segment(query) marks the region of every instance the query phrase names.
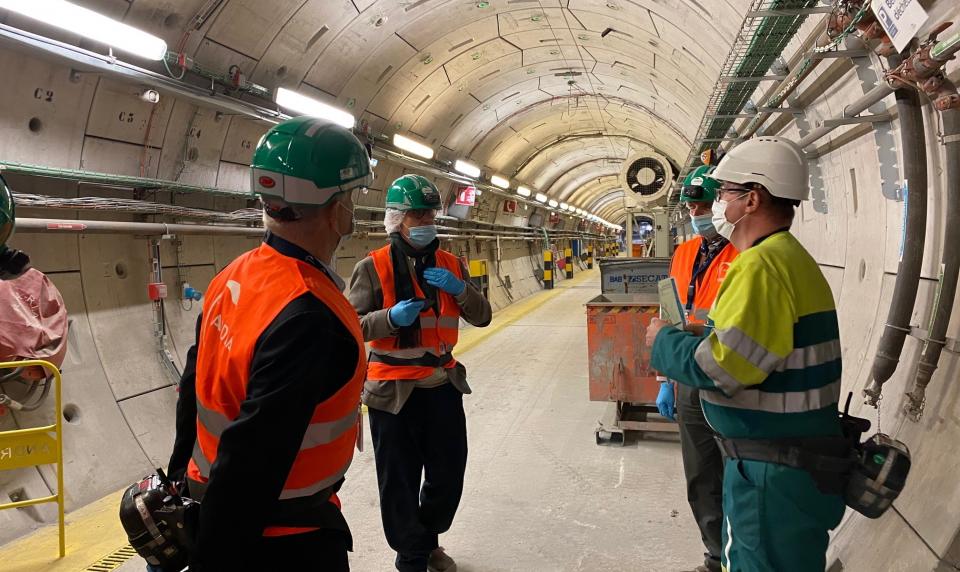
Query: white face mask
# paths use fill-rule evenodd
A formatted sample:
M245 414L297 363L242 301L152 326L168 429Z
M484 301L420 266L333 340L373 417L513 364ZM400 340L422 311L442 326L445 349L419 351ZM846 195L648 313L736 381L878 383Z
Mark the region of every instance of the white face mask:
M741 221L747 216L747 212L736 221L732 222L728 221L725 214L727 206L732 201L716 200L712 207L712 221L718 233L729 241L735 229L735 225ZM743 193L733 201L740 200L748 195L748 193Z

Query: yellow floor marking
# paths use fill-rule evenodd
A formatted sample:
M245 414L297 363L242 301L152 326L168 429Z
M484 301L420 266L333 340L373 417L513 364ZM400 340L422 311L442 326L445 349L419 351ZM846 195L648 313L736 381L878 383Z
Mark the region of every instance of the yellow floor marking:
M4 572L79 572L128 544L118 516L121 490L67 514L66 533L67 553L64 559L57 559L57 548L58 538L56 525L41 528L31 534L0 547L0 559ZM567 279L557 284L553 290L544 290L533 294L495 313L491 325L485 328L471 328L461 333L456 349L458 354L465 353L496 333L516 322L531 311L557 296L563 291L597 276L597 270L580 271L573 279Z
M598 271L594 269L577 273L573 279L567 279L557 285L551 290L543 290L533 294L495 313L491 324L485 328L471 328L460 332L459 340L456 346L456 354L461 355L471 350L481 342L505 328L511 325L537 307L560 294L564 290L575 286L589 278L596 278Z
M57 558L58 533L56 525L46 526L22 538L0 547L0 559L4 572L73 572L80 571L126 544L126 537L118 517L119 506L123 491L118 491L68 514L66 518L66 556L62 559Z

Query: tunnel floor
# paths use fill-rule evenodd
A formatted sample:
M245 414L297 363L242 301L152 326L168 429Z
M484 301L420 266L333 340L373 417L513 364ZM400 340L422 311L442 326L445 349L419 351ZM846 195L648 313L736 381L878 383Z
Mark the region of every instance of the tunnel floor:
M459 572L514 571L581 571L626 570L659 572L689 570L701 562L702 544L686 502L678 442L673 437L628 439L625 446L597 446L593 431L608 405L588 401L585 303L599 293L599 273L591 270L560 284L556 290L541 292L498 313L489 328L464 330L458 355L467 368L473 394L464 398L471 446L463 500L452 529L441 537L441 543L457 561ZM6 571L83 570L126 544L115 515L119 493L73 514L67 530L68 557L56 562L56 527L49 527L0 549L0 561ZM393 554L384 540L380 519L372 448L367 430L365 452L357 454L340 495L355 540L350 569L360 572L393 570ZM143 561L136 556L114 569L125 571L144 570Z

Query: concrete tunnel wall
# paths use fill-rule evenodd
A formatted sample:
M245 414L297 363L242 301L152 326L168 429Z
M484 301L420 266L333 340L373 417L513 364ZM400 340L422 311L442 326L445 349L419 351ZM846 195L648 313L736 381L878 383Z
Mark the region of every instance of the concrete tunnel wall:
M152 309L144 293L149 269L146 240L133 236L17 235L14 244L29 251L39 268L49 273L64 297L72 318L69 350L65 364L65 399L74 421L65 425L69 508L74 508L120 488L165 461L172 441L173 379L160 363L152 330ZM144 168L147 175L240 190L246 188L246 162L264 124L236 117L218 119L212 111L166 97L155 111L138 99L131 87L83 73L72 81L66 67L7 52L0 53L0 65L19 85L0 91L0 157L8 160L136 175ZM894 150L879 149L873 131L848 141L851 128L841 128L817 145L832 141L840 146L814 161L821 174L812 181L816 203L806 203L798 212L794 232L817 259L832 288L840 312L844 363L844 392L854 391L854 412L878 424L876 411L861 404L860 391L868 382L873 356L883 329L896 275L904 204L882 196L880 162L900 157L898 122L892 122ZM927 407L919 424L904 418L901 408L923 345L908 336L898 371L885 387L879 418L880 428L910 445L914 463L908 487L893 510L874 522L850 512L834 535L830 561L839 560L845 570L954 570L960 568L960 488L955 485L960 462L953 453L960 438L959 355L945 350L927 394ZM926 328L935 296L944 225L945 186L942 149L937 138L939 116L925 107L930 184L928 229L922 282L911 322ZM248 239L185 237L179 260L185 280L202 289L217 270L256 242ZM830 85L806 110L803 125L840 115L845 105L866 91L855 68ZM515 299L537 290L538 246L532 256L526 243L504 243L503 274L510 274ZM129 196L128 192L22 177L9 177L17 192L70 196ZM0 473L0 500L23 493L31 498L47 494L54 475L47 469ZM0 543L56 518L50 506L0 512ZM172 353L181 362L192 340L197 307L187 311L172 301L167 304ZM246 206L238 199L178 194L175 203L224 210ZM376 241L353 241L338 258L338 272L346 276L356 257L376 245ZM960 18L960 8L948 0L926 3L934 22ZM490 244L456 241L453 252L490 259ZM822 21L811 17L784 54L789 58ZM173 290L177 252L167 243L164 254L166 280ZM491 298L498 308L510 302L495 277L491 276ZM477 212L500 213L494 197L484 194ZM829 67L824 64L800 85L799 94L815 84ZM55 106L33 97L37 86L57 93ZM378 186L401 170L385 164L378 172ZM0 429L41 419L7 417L0 419ZM358 204L379 204L378 190L356 197ZM193 136L196 158L185 162L185 139ZM960 338L959 311L951 321L947 337ZM77 216L24 209L25 216ZM82 212L82 218L124 219L116 215ZM782 134L795 139L802 134L794 123ZM144 117L152 116L154 125L147 137ZM891 95L876 110L895 106ZM32 117L41 120L37 130L28 129ZM959 68L954 62L947 69L956 78ZM871 57L874 75L880 60Z

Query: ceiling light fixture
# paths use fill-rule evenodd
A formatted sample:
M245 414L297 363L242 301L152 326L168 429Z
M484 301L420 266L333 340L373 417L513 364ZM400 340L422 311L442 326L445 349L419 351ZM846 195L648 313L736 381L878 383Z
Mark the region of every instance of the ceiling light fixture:
M546 195L541 193L537 193L536 197L535 197L537 202L546 203L548 199Z
M532 193L532 191L528 188L524 186L518 186L517 189L517 193L521 196L526 197L530 197Z
M498 187L505 189L509 189L509 181L501 176L495 175L491 177L491 184Z
M571 210L570 209L569 204L561 202L560 204L560 208L565 211Z
M558 201L554 200L555 199L550 199L548 203L551 208L557 208L559 205Z
M455 161L454 169L457 171L470 177L479 178L481 174L480 168L470 163L460 160Z
M167 53L167 43L162 39L116 20L64 0L0 0L0 9L6 9L49 25L71 32L121 51L155 61L163 60Z
M325 119L349 129L353 128L355 124L355 117L350 113L283 87L277 89L276 100L277 105L300 114Z
M393 144L398 148L402 150L408 151L423 158L430 159L433 157L434 153L433 149L423 144L396 133L393 138Z

